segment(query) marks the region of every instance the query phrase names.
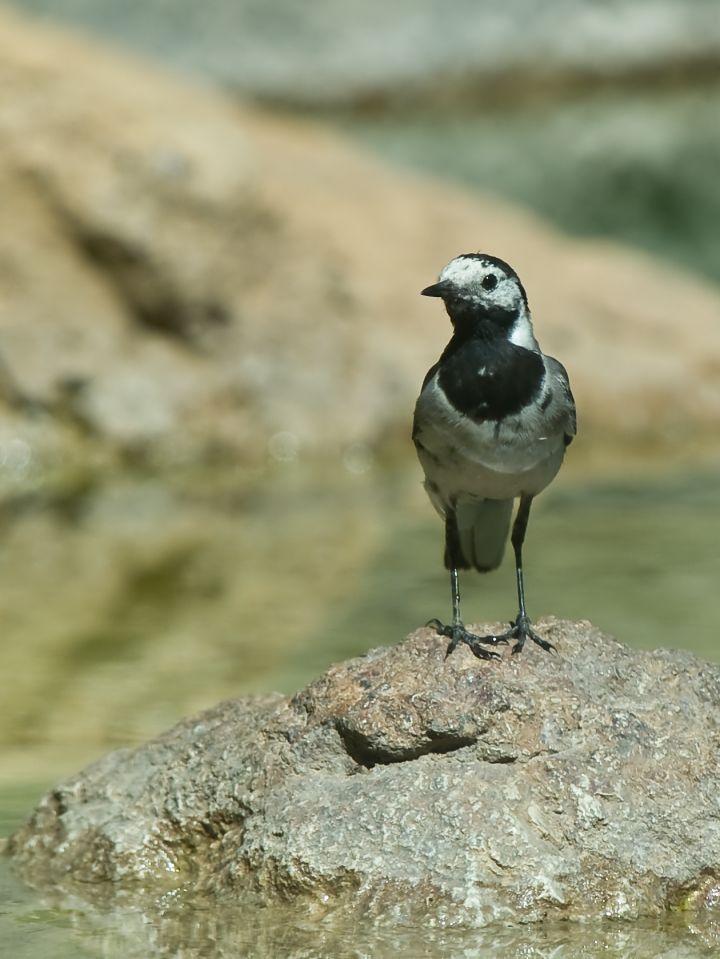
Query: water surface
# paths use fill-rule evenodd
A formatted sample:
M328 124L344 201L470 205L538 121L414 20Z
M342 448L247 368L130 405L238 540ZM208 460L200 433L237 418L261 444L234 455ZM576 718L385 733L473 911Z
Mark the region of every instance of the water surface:
M417 466L374 467L362 474L282 463L259 478L220 489L209 482L185 488L146 478L125 479L67 496L22 503L6 513L0 537L0 615L4 624L5 685L0 705L0 833L7 835L47 787L110 747L135 743L157 733L188 712L245 692L279 689L290 692L312 679L329 663L399 639L432 616L449 614L449 588L441 562L442 528L420 489ZM530 612L588 619L632 646L677 646L716 660L720 570L716 526L720 503L720 469L698 475L600 483L563 477L538 501L530 526L525 556ZM335 928L304 915L247 907L214 909L211 902L166 901L104 912L43 899L17 884L4 862L0 867L0 939L14 957L183 955L316 956L554 956L690 956L710 954L711 925L693 931L677 919L654 925L506 929L485 934L446 930ZM507 621L515 611L512 565L508 556L500 570L485 577L468 573L461 583L467 621Z

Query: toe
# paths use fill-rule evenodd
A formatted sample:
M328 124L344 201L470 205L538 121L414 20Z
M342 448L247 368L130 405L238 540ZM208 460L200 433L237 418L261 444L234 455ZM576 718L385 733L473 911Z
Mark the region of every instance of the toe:
M439 619L434 618L425 623L426 627L430 627L434 629L437 634L451 638L453 637L453 629L452 627L442 623Z
M483 646L474 644L468 644L472 652L477 658L485 660L490 660L494 659L498 660L502 658L500 654L491 649L488 649Z
M530 638L545 651L557 653L557 649L553 644L546 640L545 640L533 631L530 634Z

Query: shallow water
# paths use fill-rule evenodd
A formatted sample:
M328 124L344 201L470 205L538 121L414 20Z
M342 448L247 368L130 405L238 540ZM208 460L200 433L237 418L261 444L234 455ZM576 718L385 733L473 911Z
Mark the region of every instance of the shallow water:
M6 514L0 535L0 615L4 624L6 683L0 703L0 835L24 818L44 788L105 750L154 735L187 712L247 691L299 688L331 662L398 639L433 615L447 616L450 594L441 562L441 527L419 488L417 467L373 468L361 475L329 468L318 474L295 464L281 465L232 489L171 487L156 480L126 480L59 499L23 503ZM530 612L589 619L627 643L646 647L679 646L716 660L720 570L715 521L720 505L720 470L625 484L562 478L539 500L530 527L525 556ZM715 933L710 925L694 932L676 920L661 925L531 928L483 933L446 930L336 928L301 914L246 907L212 909L212 903L168 901L104 913L46 901L15 883L4 863L0 867L0 940L15 957L184 955L327 956L512 956L705 956ZM483 577L468 573L462 580L467 621L507 621L515 609L512 565L508 556L499 572Z
M151 479L123 480L61 498L25 502L6 512L0 527L0 616L4 624L6 672L15 676L0 701L0 744L13 755L0 762L0 782L15 778L7 774L11 762L40 748L64 749L86 750L146 738L184 714L235 694L273 689L291 692L332 662L399 639L430 618L449 614L449 585L442 564L442 529L420 486L418 467L375 468L362 475L326 468L321 474L290 463L225 491L204 484L182 488ZM530 614L585 618L636 647L679 646L718 659L716 632L720 564L713 521L720 507L720 471L658 480L594 483L563 476L534 505L524 554ZM508 554L500 570L488 575L462 574L463 608L466 621L505 622L515 613L513 562Z
M146 959L150 956L190 959L326 959L492 959L610 959L695 959L716 955L720 944L720 927L711 919L689 925L677 916L661 923L648 921L634 923L600 922L584 926L567 923L485 930L391 927L373 930L361 921L339 927L280 910L256 909L250 910L226 905L221 911L206 903L187 904L170 897L144 908L131 907L111 911L89 910L78 904L61 909L24 889L12 879L5 865L0 862L0 939L6 955L19 959L35 959L40 956L63 959Z

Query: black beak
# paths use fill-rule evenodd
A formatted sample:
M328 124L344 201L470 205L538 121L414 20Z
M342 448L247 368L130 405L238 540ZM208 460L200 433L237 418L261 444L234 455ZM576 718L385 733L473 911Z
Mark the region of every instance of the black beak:
M449 292L449 284L445 281L436 283L425 288L421 291L421 295L435 297L442 297Z

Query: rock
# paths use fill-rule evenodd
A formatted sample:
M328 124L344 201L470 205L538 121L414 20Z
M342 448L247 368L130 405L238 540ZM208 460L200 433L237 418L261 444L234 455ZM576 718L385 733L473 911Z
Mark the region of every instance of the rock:
M561 355L571 374L581 416L581 437L597 458L619 449L625 463L628 450L714 453L720 409L720 296L715 288L624 248L566 238L521 210L384 165L316 124L254 112L219 92L201 88L83 40L4 12L0 13L0 185L7 228L0 236L0 492L122 462L170 470L199 463L253 463L321 454L349 463L370 461L375 449L399 440L408 451L409 420L420 381L448 338L448 323L440 308L417 294L460 251L486 248L513 262L526 283L543 347Z
M9 852L23 875L38 886L66 891L84 899L159 895L169 887L300 903L320 914L477 926L546 919L635 918L680 908L700 914L720 896L720 838L718 796L720 669L677 651L642 652L629 649L586 624L547 619L538 626L559 648L556 656L531 647L515 658L507 650L500 661L480 662L464 647L445 660L445 641L423 628L398 645L337 665L289 700L279 695L226 702L183 722L147 746L110 754L49 793L29 820L10 840Z

